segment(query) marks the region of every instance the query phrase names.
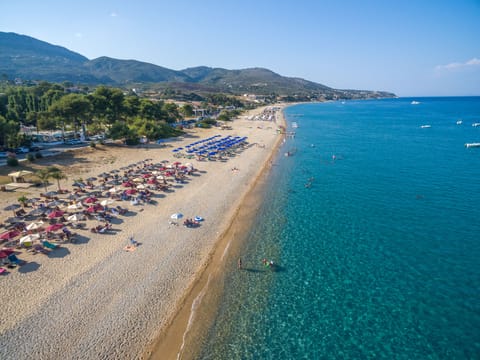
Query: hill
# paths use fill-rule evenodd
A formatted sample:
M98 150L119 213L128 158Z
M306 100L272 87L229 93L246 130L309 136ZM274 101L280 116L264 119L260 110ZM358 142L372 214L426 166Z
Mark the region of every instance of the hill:
M285 77L264 68L255 68L236 70L231 70L202 66L190 68L178 71L152 64L135 60L122 60L106 57L90 60L80 54L71 51L63 47L51 44L28 36L12 33L0 32L0 76L5 79L42 80L53 82L70 81L76 83L93 85L102 84L126 87L134 86L140 84L147 87L156 86L195 92L222 92L234 94L253 93L261 95L275 94L285 96L296 96L314 98L355 98L378 97L394 97L392 93L382 92L351 90L338 90L313 82L298 78Z

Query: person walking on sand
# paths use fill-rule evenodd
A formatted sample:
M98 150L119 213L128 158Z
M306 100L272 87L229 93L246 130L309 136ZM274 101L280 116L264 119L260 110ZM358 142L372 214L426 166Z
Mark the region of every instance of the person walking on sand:
M238 269L242 269L242 262L241 258L239 258L237 263Z

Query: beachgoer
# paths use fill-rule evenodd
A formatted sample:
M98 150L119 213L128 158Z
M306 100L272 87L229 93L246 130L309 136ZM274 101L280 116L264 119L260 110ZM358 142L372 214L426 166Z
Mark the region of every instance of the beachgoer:
M238 269L242 269L242 261L240 257L238 260L237 266L238 264Z
M272 260L269 262L269 266L272 267L274 266L274 262Z
M132 246L137 246L137 242L133 237L132 235L130 238L130 242Z
M262 260L262 264L266 266L267 264L267 259L265 258L263 259Z

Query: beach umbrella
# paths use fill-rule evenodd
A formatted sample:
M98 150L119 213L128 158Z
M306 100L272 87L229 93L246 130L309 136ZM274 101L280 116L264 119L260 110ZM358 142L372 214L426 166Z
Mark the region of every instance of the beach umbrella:
M142 175L142 178L149 178L153 175L150 173L146 173Z
M13 211L21 207L19 204L11 204L7 206L3 209L5 210L8 211Z
M122 190L116 187L113 187L109 189L108 192L113 193L115 193Z
M24 236L19 239L19 243L22 244L31 243L34 241L39 239L40 237L40 235L38 234L29 234L25 236Z
M130 195L135 194L137 191L134 189L129 189L125 191L125 194Z
M148 180L147 183L150 184L156 184L156 179L154 178L152 178Z
M9 240L19 235L20 233L19 231L15 230L10 230L6 232L5 232L0 235L0 239L3 240Z
M52 197L58 194L57 193L56 191L51 191L44 194L46 195L44 196L48 197Z
M75 204L68 205L67 208L68 209L72 210L76 210L83 209L83 205L80 203L73 203Z
M46 227L45 231L48 232L56 231L64 227L64 225L62 224L53 224L51 225L47 227Z
M181 213L175 213L171 215L171 219L175 219L177 220L182 218L183 216L183 214Z
M114 201L110 199L105 199L101 201L100 204L100 205L105 206L112 204Z
M38 221L40 222L33 222L27 225L26 228L28 230L36 230L40 228L44 225L44 222L42 221Z
M19 223L23 223L24 221L24 220L18 217L9 217L9 218L5 220L7 222L11 224Z
M80 182L75 182L71 185L74 187L78 187L82 188L86 186L84 183Z
M122 183L122 186L125 187L130 187L134 186L134 183L130 181L129 181Z
M79 214L74 214L67 217L68 222L69 221L80 221L84 219L84 216Z
M135 178L131 181L136 182L142 182L145 180L143 178L139 177Z
M38 198L34 197L36 198L31 198L27 200L27 203L34 203L41 200L39 199L41 198Z
M63 204L63 202L59 200L55 200L53 201L48 203L47 206L48 207L53 208L57 206L59 206Z
M63 216L65 212L64 211L56 210L54 211L53 211L49 214L48 215L49 218L57 218Z
M82 202L89 204L94 203L98 201L98 199L94 197L88 197Z
M95 177L90 177L85 180L89 181L95 181L98 179Z
M8 257L8 254L3 250L1 251L0 252L0 258L3 259Z
M35 216L33 217L39 216L45 213L46 211L46 209L44 208L38 208L36 209L32 209L34 210L30 211L28 215L31 216Z
M86 211L90 213L94 212L101 211L105 208L99 204L97 204L90 206Z
M141 184L136 187L136 188L140 190L142 190L146 188L145 185Z

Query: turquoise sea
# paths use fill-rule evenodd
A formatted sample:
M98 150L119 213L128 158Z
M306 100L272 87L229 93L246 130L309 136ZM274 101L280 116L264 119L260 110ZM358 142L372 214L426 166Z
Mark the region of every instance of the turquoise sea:
M466 142L480 142L480 128L471 125L480 121L480 97L457 97L453 98L407 98L295 105L285 110L288 123L297 122L296 137L286 141L275 161L262 207L241 252L245 270L237 271L235 262L226 276L220 308L202 346L201 359L480 359L480 148L465 148ZM271 270L260 263L263 257L273 260L277 265ZM287 150L295 154L288 157L283 155Z

